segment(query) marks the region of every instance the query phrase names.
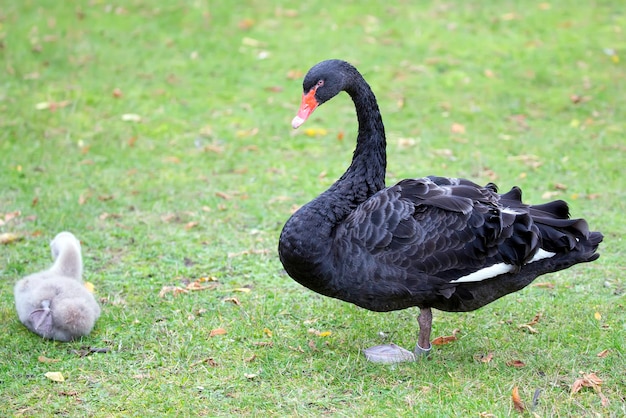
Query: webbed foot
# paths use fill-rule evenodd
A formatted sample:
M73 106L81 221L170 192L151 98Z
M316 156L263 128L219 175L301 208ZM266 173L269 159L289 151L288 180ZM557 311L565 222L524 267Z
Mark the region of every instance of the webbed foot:
M368 348L363 351L367 360L376 363L384 363L388 364L404 362L412 362L416 360L416 357L414 353L392 343L390 344L380 345Z

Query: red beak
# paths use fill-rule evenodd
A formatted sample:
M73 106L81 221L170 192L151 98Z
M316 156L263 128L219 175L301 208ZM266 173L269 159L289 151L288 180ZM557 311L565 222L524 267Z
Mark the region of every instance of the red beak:
M297 115L293 118L292 122L292 126L295 130L304 123L315 109L318 105L315 95L316 89L312 89L307 93L302 95L302 101Z

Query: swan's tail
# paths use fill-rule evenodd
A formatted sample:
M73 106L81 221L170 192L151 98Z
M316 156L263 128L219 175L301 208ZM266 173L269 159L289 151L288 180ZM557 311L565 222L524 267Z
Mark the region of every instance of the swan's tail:
M570 219L568 204L562 200L557 200L543 204L530 206L522 203L520 189L516 187L501 196L501 203L512 208L523 208L528 212L539 231L541 249L551 253L555 253L555 257L569 261L571 265L583 262L590 262L595 260L600 256L596 252L599 244L603 239L603 235L596 231L590 231L587 222L583 219Z

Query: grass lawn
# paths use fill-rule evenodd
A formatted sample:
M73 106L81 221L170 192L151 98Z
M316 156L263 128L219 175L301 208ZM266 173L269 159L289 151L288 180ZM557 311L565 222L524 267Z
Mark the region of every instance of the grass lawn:
M4 414L15 416L475 416L622 416L626 414L626 281L624 276L626 192L626 14L621 0L525 2L246 1L235 2L133 0L128 2L27 0L4 3L0 9L0 233L15 234L21 239L0 245L0 403ZM458 328L457 341L436 347L428 360L394 366L367 363L360 350L379 343L383 331L399 344L412 349L417 337L416 309L380 314L319 296L295 283L284 272L275 251L281 228L293 210L326 189L348 166L357 133L353 105L346 94L319 108L305 126L294 132L289 124L300 103L302 77L312 65L326 58L343 58L359 67L377 95L388 133L388 183L433 174L497 182L503 191L518 184L531 204L562 197L571 203L572 216L586 218L592 228L606 234L599 261L540 278L531 287L467 314L435 312L433 337L450 335ZM61 230L70 230L82 241L86 280L93 283L104 312L91 335L73 343L46 342L21 325L14 310L13 285L21 277L51 265L48 242ZM603 383L572 393L577 380L594 373ZM518 413L511 396L516 388L525 411ZM44 374L61 371L65 382L51 381Z

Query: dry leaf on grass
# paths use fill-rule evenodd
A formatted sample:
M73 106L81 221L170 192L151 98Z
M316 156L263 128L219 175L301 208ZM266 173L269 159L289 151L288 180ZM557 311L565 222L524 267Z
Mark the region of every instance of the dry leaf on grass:
M523 412L525 411L525 407L519 395L518 388L516 385L512 390L512 399L514 407L518 412Z
M175 296L182 293L188 293L188 290L185 289L181 287L175 286L163 286L159 293L159 297L163 298L166 294L171 293L173 293Z
M494 355L492 351L485 356L481 356L483 357L479 360L484 363L488 363L492 360Z
M10 244L22 239L23 237L15 233L6 232L8 233L4 233L0 234L0 244L1 244L5 245Z
M597 354L597 357L601 358L605 358L610 352L610 350L606 349L604 350L603 350Z
M238 288L235 288L231 290L232 292L247 293L251 292L251 289L247 287L242 287Z
M241 303L237 298L233 297L228 297L223 299L224 302L231 302L236 305L239 306L241 306Z
M506 362L506 365L512 367L518 368L525 367L525 363L520 360L513 360Z
M67 100L63 100L65 101L55 102L41 102L36 104L35 107L38 110L46 110L55 111L56 109L63 108L69 105L71 102Z
M529 324L520 324L522 325L518 325L518 329L525 329L532 334L535 334L539 332Z
M185 226L185 229L188 230L189 230L199 225L199 222L195 221L190 221L192 222L188 222Z
M38 361L42 363L50 364L51 363L55 363L60 361L60 359L54 359L48 358L42 355L41 354L38 358Z
M453 331L451 336L442 336L438 337L431 341L432 346L433 345L445 345L457 340L456 334L461 331L458 329L453 330Z
M532 325L530 326L537 324L541 318L543 314L540 312L535 315L535 317L526 325Z
M552 283L548 282L542 282L538 283L535 283L531 285L534 287L544 288L551 289L552 289L556 286Z
M588 387L592 388L599 395L603 407L608 406L609 402L608 398L601 392L601 386L603 383L602 379L600 378L594 373L584 374L581 378L576 379L572 386L571 395L578 393L583 387Z
M0 226L1 226L13 219L17 218L21 215L21 211L18 210L16 211L6 213L2 216L0 216L0 218L4 218L5 219L0 219Z
M315 335L319 337L327 337L333 334L332 333L331 331L319 331L315 329L311 328L308 331L308 333Z
M450 129L451 133L456 134L464 134L466 133L466 129L464 125L457 123L453 123Z
M57 382L63 382L66 380L61 372L46 372L44 376L50 380Z
M217 367L220 365L211 357L209 357L195 362L190 365L190 368L193 368L201 364L206 364L210 366L211 367Z
M220 335L224 335L228 332L223 328L217 328L210 331L209 337L212 337Z

